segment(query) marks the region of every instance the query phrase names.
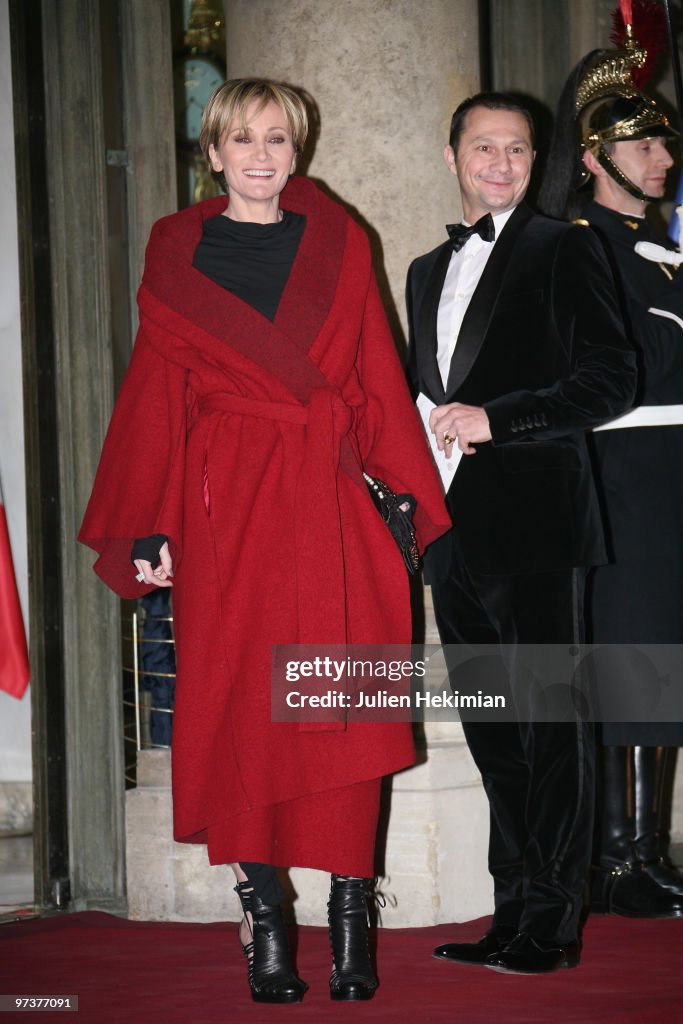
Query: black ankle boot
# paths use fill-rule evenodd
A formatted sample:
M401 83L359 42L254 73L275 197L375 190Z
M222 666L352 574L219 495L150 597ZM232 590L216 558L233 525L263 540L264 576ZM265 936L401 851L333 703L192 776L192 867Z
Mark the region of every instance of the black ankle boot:
M626 861L619 865L611 868L604 865L591 866L591 909L597 913L610 913L632 918L653 919L677 918L683 916L683 897L661 887L635 859L631 862Z
M238 895L246 919L247 912L252 915L251 941L242 947L248 959L248 978L253 1000L257 1002L276 1003L288 1003L301 1002L308 986L298 978L290 962L287 938L280 905L267 904L254 892L250 881L237 883L234 890Z
M633 747L602 747L602 764L601 848L598 865L591 867L591 899L593 912L612 913L627 917L660 919L683 916L683 898L661 887L647 872L636 845L635 802L635 764Z
M370 879L336 875L331 875L331 887L328 905L329 936L333 959L333 969L330 981L330 992L332 1000L370 1000L375 993L378 983L370 958L368 946L368 896Z
M664 804L664 794L668 763L669 749L664 747L636 747L634 751L635 769L635 848L644 870L660 887L678 897L683 899L683 875L673 866L668 856L668 834Z

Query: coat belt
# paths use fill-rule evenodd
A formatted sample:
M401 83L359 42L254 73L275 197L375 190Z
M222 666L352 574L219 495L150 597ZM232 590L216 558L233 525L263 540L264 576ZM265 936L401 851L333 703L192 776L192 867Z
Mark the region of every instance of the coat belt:
M341 518L338 491L339 456L342 440L350 431L354 421L354 410L345 404L339 393L329 388L313 390L307 406L257 400L222 392L201 396L199 404L202 413L225 412L306 426L304 456L296 488L294 519L295 537L295 555L292 567L296 580L300 644L338 644L347 642L346 587ZM300 729L307 731L333 731L346 729L345 721L330 722L300 722ZM314 551L324 557L325 571L321 572L317 563L311 568L310 555Z

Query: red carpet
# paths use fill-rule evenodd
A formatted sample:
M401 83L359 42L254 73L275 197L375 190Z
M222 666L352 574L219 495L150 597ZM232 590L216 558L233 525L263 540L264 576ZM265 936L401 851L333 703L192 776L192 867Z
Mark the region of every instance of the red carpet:
M655 922L593 917L585 928L583 962L578 969L561 971L544 978L501 975L488 970L441 963L430 957L431 948L442 941L477 939L485 929L487 921L422 929L382 930L379 935L379 971L382 985L370 1004L334 1004L326 991L329 966L326 931L317 927L299 929L298 966L310 989L301 1005L267 1007L252 1003L248 995L245 965L237 945L235 924L198 925L124 921L97 911L0 925L0 994L79 995L79 1015L55 1017L55 1012L1 1013L0 1022L74 1019L79 1024L108 1024L112 1022L182 1024L313 1022L320 1024L387 1022L470 1024L585 1024L680 1024L683 1020L683 920Z

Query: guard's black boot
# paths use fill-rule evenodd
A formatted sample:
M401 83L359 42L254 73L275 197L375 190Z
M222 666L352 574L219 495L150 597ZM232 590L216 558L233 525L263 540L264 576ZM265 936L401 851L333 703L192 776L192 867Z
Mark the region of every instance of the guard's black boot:
M634 918L671 918L683 915L683 898L661 887L645 870L635 844L635 771L634 750L630 747L602 747L602 767L601 846L599 864L591 867L591 889L592 909L599 913L611 913Z
M664 747L635 747L634 752L635 776L635 847L644 870L660 887L683 899L683 875L673 866L668 856L668 831L664 801L669 749Z
M337 875L331 875L331 886L328 909L329 934L333 960L333 970L330 979L330 992L332 1000L368 1000L372 998L379 984L370 958L368 946L368 898L371 879Z
M251 914L251 941L241 946L248 960L248 978L253 1001L267 1003L300 1003L308 987L296 974L290 962L287 938L280 905L267 904L254 892L250 881L239 883L235 886L247 924Z

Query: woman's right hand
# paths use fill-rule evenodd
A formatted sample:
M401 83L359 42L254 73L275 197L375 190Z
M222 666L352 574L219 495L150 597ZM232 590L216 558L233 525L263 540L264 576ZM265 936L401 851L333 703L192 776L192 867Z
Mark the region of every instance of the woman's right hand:
M139 559L135 559L134 564L143 578L138 581L142 583L151 584L160 587L173 587L173 582L172 559L170 554L168 542L165 542L160 549L159 553L160 563L153 571L150 561Z

